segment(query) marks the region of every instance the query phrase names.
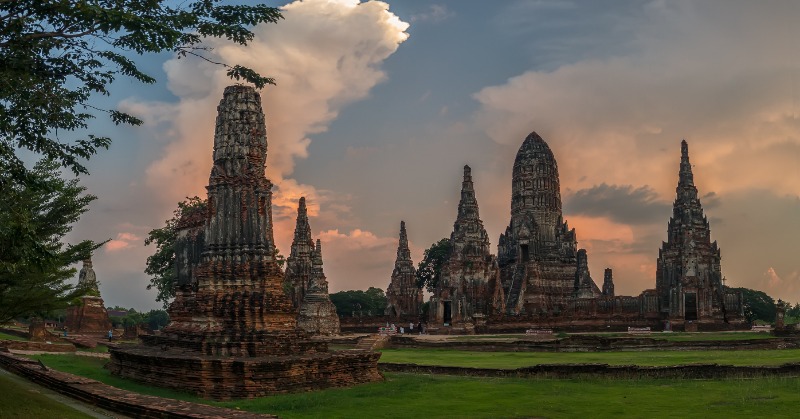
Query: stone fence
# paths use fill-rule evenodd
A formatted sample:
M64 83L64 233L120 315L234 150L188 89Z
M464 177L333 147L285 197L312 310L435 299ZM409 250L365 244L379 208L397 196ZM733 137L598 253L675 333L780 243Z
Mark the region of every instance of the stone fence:
M391 337L390 347L423 348L442 348L473 351L511 351L568 352L596 352L630 350L740 350L800 348L800 339L793 337L741 340L691 341L671 341L654 337L637 336L611 337L592 335L577 335L561 338L551 335L546 335L539 337L528 336L515 340L455 340L439 341L416 339L413 335L409 336L396 335Z

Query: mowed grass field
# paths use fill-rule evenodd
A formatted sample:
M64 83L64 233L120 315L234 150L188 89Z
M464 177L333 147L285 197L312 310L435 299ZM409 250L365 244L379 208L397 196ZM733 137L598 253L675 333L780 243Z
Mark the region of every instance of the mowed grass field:
M778 365L786 363L800 362L800 349L721 351L717 350L699 351L625 351L603 352L485 352L442 349L403 349L381 349L382 355L379 362L390 363L411 363L421 365L434 365L467 367L512 369L540 364L595 363L614 365L627 365L660 366L699 363L710 363L745 366L758 365Z
M107 360L69 355L34 355L52 368L96 379L107 384L137 392L257 412L275 414L287 418L350 418L355 417L388 418L427 417L474 418L537 417L560 418L583 417L724 417L795 417L800 401L800 378L774 378L710 380L605 379L601 378L559 379L531 379L483 378L387 373L385 381L343 389L332 389L307 393L281 395L249 400L212 402L184 393L148 386L113 376L102 367ZM457 351L446 351L456 358L464 354Z
M19 385L19 379L12 379L7 372L0 372L0 418L18 418L22 419L39 418L63 418L67 419L78 418L88 418L92 417L64 405L42 394L32 386L27 387Z

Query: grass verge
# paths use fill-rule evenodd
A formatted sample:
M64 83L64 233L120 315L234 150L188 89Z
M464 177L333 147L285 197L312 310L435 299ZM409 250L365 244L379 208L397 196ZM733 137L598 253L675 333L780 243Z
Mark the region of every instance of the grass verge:
M566 418L573 417L709 417L787 417L795 415L800 385L799 378L773 378L712 380L666 380L646 379L618 380L599 378L571 379L509 379L419 375L394 373L386 374L386 381L348 388L266 397L257 399L222 402L212 402L184 393L148 386L113 376L102 367L106 360L68 355L40 355L33 356L52 368L95 379L113 386L141 393L263 413L271 413L287 418L332 418L367 417L376 418L443 417L475 418L534 417Z
M0 333L0 340L5 340L22 341L26 341L29 340L22 337L1 332Z
M543 352L484 352L441 349L403 349L383 349L380 362L393 363L413 363L421 365L432 365L485 368L503 368L512 369L540 364L599 363L614 365L624 365L661 366L700 363L713 363L745 366L756 365L777 365L794 362L800 362L800 349L769 350L725 351L710 350L706 351L626 351L604 352L563 352L559 353Z
M5 418L63 418L67 419L78 418L91 418L91 417L42 394L33 386L28 387L19 385L19 383L12 379L4 372L0 372L0 417Z

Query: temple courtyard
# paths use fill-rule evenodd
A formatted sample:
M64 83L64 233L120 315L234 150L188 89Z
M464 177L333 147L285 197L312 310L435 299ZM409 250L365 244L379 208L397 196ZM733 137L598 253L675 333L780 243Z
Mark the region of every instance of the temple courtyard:
M714 333L660 333L644 336L631 336L623 333L591 334L563 334L544 339L523 334L459 336L397 336L387 340L378 365L386 380L351 387L229 401L212 401L187 393L148 385L113 375L106 367L108 356L105 347L59 353L11 351L44 365L51 370L93 380L142 397L156 396L168 402L191 402L186 406L205 406L244 414L248 412L290 418L319 417L352 417L355 411L361 417L601 417L621 415L644 417L700 417L709 415L731 417L773 417L790 415L795 411L800 389L800 347L794 338L779 338L765 332L718 332ZM330 348L344 351L354 349L358 340L352 337L349 341L340 339ZM562 351L536 350L540 346L561 341ZM627 349L604 350L599 345L629 345ZM704 371L727 371L714 378L704 378ZM667 378L653 378L653 371L672 371ZM7 406L7 394L0 395L0 406ZM564 368L578 370L564 376Z

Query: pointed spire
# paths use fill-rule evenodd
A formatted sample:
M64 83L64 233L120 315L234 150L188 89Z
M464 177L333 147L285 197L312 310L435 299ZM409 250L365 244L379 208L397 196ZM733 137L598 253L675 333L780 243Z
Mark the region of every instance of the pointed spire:
M405 222L401 221L400 231L399 242L397 253L397 261L406 260L410 260L410 252L408 244L407 232L406 231Z
M293 242L291 248L291 254L296 256L300 253L306 253L314 250L314 243L312 239L308 217L305 197L300 197L298 207L296 225Z
M471 170L470 166L466 165L464 167L464 174L462 184L461 196L458 207L458 212L456 224L467 220L472 221L479 219L479 213L477 201L475 194L474 186L471 174Z
M319 265L322 265L322 254L321 243L320 239L316 239L315 258L314 262L318 262Z
M684 140L682 140L681 145L681 156L680 169L679 186L687 187L694 186L693 179L693 175L691 165L689 160L688 147L688 143Z

